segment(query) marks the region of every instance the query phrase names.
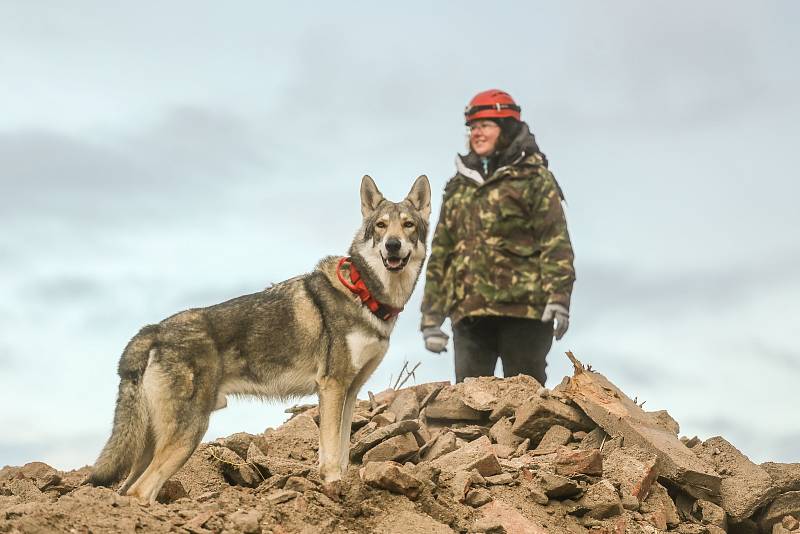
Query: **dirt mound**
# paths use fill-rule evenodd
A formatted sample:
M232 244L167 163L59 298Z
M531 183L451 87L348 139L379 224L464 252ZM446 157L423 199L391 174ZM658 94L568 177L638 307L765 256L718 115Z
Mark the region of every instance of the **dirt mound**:
M144 506L109 489L81 485L88 468L62 473L40 462L0 469L0 532L27 533L51 532L98 533L112 532L269 533L445 533L449 532L526 533L649 533L671 531L686 533L800 533L800 464L754 464L720 436L704 441L678 437L678 424L665 412L646 412L599 373L587 369L574 359L575 373L550 392L528 376L474 379L461 384L436 383L385 391L358 402L351 435L351 465L342 484L323 485L317 473L318 409L314 406L297 407L286 424L257 435L241 433L201 445L182 469L164 487L155 506Z

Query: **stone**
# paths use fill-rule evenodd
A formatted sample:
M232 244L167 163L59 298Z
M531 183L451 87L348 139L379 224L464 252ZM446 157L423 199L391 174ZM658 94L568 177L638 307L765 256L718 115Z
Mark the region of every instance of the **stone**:
M367 451L362 458L362 463L392 460L390 461L402 462L418 452L419 448L416 439L411 432L391 437Z
M425 417L428 419L435 419L459 421L480 421L484 419L484 413L468 406L463 402L459 396L445 390L440 393L424 410Z
M681 437L680 440L686 447L691 449L692 448L698 445L703 442L696 436L695 436L691 438L685 437Z
M515 450L511 457L518 457L523 455L529 450L530 446L530 438L525 438Z
M679 423L673 418L670 415L666 410L659 410L657 411L644 412L650 417L654 424L671 433L677 437L680 431Z
M772 500L778 493L771 476L766 470L753 463L735 447L721 437L712 437L701 444L691 449L701 460L712 466L720 473L725 473L720 490L721 506L734 521L740 521L752 516L754 512Z
M508 417L502 417L494 423L490 429L489 434L492 440L497 444L511 447L516 449L524 439L512 432L513 423L509 419Z
M366 483L372 486L387 490L393 493L401 494L413 499L419 496L423 483L402 466L395 462L387 461L385 462L370 462L360 470L360 477Z
M489 415L489 422L495 422L504 417L513 417L516 407L510 402L499 399L495 407Z
M634 511L638 511L640 507L640 503L638 499L634 496L624 491L621 496L621 501L622 505L625 510Z
M475 468L483 477L499 474L503 471L498 460L493 451L491 442L488 437L484 436L467 444L461 448L444 455L432 461L432 465L443 470L456 471L468 471Z
M266 478L252 465L237 454L230 448L219 446L215 446L208 449L209 453L213 459L221 469L226 479L230 483L234 485L254 488Z
M542 506L546 506L549 502L549 498L543 490L537 486L530 486L529 489L529 496L532 501Z
M510 458L514 456L516 449L505 445L495 444L494 443L493 448L496 456L501 459Z
M790 531L797 530L800 526L800 521L796 518L790 515L786 515L781 521L783 527Z
M563 499L578 496L582 491L580 486L574 481L566 477L546 472L538 472L535 476L536 481L547 497L557 499Z
M419 430L419 422L415 420L404 420L374 430L352 445L350 451L350 457L351 461L356 462L360 461L364 454L370 449L382 442L392 437L403 434Z
M759 519L758 522L762 532L769 532L774 524L781 522L785 516L789 515L794 517L800 519L800 491L791 491L780 495L776 498L768 505Z
M658 476L657 463L657 456L637 447L628 447L614 450L604 460L604 477L620 485L622 491L637 498L639 502L645 500L652 485Z
M644 502L649 508L655 511L661 511L664 517L665 522L669 528L675 528L681 521L676 505L664 487L657 482L653 482L648 493L648 495Z
M395 414L387 411L387 412L380 413L372 417L371 422L376 423L376 428L387 426L396 422L397 418Z
M576 507L573 513L583 514L589 517L597 519L603 519L619 515L623 513L623 509L620 497L612 483L607 480L602 480L588 487L582 496L576 503Z
M494 485L511 485L516 483L516 479L512 473L502 473L500 474L486 477L485 479L487 484Z
M471 489L467 494L463 502L468 505L476 508L484 505L493 500L490 492L484 489L480 488Z
M719 506L711 502L701 499L699 499L694 502L693 511L695 516L700 519L703 524L712 525L724 530L727 530L727 520L725 510Z
M494 500L478 509L481 513L484 521L493 523L500 526L503 530L483 531L486 532L496 532L500 533L505 532L509 534L547 534L548 530L533 522L521 514L517 509L510 505L497 500Z
M455 387L460 387L462 398L465 404L481 412L492 412L501 404L508 403L515 407L519 405L530 396L531 392L535 391L541 387L535 379L526 375L517 375L512 377L502 378L491 376L469 378Z
M554 467L556 474L564 476L573 476L579 474L583 474L595 476L603 476L603 459L598 449L577 449L573 450L561 446L557 451L554 463Z
M466 441L472 441L481 437L481 436L488 435L488 431L485 427L476 425L470 425L463 427L454 427L450 429L457 437Z
M427 443L420 451L421 458L426 461L432 461L457 449L456 444L456 437L454 433L449 430L438 435L428 447Z
M299 493L305 493L306 491L317 490L317 486L312 482L305 477L295 476L290 476L286 481L284 485L283 489L295 491Z
M771 476L774 485L779 493L785 493L791 491L800 491L800 463L788 463L766 462L759 465Z
M164 484L160 490L156 498L157 502L164 504L172 503L180 499L189 497L189 494L180 481L173 479L169 479Z
M560 425L554 425L548 429L535 449L537 451L554 450L558 449L558 447L566 445L572 439L572 432L567 428Z
M246 458L249 447L254 443L255 436L245 432L239 432L226 437L217 439L213 443L221 445L230 449L242 458Z
M312 417L301 413L276 429L262 435L254 437L254 441L262 452L268 456L274 456L300 460L307 460L316 461L319 444L319 428Z
M580 441L580 448L587 449L593 448L598 449L601 447L608 437L604 430L600 427L595 427L594 429L587 433L585 437Z
M286 490L282 489L269 493L266 497L267 501L274 505L284 503L297 497L301 494L297 491L291 490Z
M791 534L791 531L786 528L780 523L776 523L773 527L771 533L774 534Z
M11 494L20 498L24 502L44 502L48 500L48 498L37 486L34 480L26 478L14 478L6 483L6 485Z
M413 389L402 389L397 392L397 394L388 407L387 412L395 415L397 421L418 419L419 415L419 404L416 393Z
M261 528L260 523L263 513L256 510L251 510L247 511L243 510L237 510L237 511L227 516L227 517L236 527L240 531L245 534L257 534L261 533Z
M0 480L8 480L16 478L24 478L30 480L39 490L44 491L49 488L57 485L61 483L62 477L56 469L43 462L31 462L19 467L5 466L0 472Z
M472 485L477 484L485 484L486 480L475 470L469 471L462 471L455 473L455 474L450 482L450 486L452 490L453 496L458 502L463 502Z
M481 518L475 522L470 532L485 534L508 534L505 528L499 520L492 518Z
M595 423L603 428L605 432L613 436L623 438L625 446L637 446L656 455L658 459L659 476L665 478L696 498L716 498L720 493L722 478L689 449L672 433L653 423L652 419L637 405L603 375L593 371L588 371L571 353L567 353L574 365L574 373L564 391L565 395L579 406Z
M515 434L524 438L530 438L532 444L538 444L549 428L555 425L559 425L567 428L571 431L590 430L595 426L583 412L552 397L534 397L518 407L515 413L515 420L512 430Z

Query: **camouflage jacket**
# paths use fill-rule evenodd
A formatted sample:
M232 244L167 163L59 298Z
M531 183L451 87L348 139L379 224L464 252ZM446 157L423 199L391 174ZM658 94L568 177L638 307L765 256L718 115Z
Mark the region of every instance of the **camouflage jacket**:
M563 304L568 309L575 277L572 249L561 202L564 197L526 125L501 158L497 169L486 178L480 171L474 154L456 159L458 173L447 183L427 266L422 312L422 328L440 326L448 315L454 325L466 316L498 315L539 319L547 302Z

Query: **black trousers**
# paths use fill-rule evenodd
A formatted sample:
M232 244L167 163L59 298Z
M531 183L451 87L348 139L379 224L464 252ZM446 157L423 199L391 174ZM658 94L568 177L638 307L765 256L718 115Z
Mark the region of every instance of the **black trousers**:
M544 323L539 320L510 317L487 316L464 318L453 327L456 381L461 383L466 377L493 376L498 357L502 360L503 376L508 377L520 374L530 375L544 386L546 379L546 357L551 347L553 339L553 322Z

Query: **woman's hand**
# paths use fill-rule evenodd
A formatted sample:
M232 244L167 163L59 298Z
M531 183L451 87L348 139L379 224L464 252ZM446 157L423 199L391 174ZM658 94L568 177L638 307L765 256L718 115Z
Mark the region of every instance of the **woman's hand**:
M555 320L554 335L556 340L560 340L566 332L569 326L569 312L567 308L560 304L552 303L548 303L545 308L540 321L547 323Z
M425 327L422 331L426 349L432 352L439 353L447 351L446 347L449 337L446 333L442 331L440 327Z

